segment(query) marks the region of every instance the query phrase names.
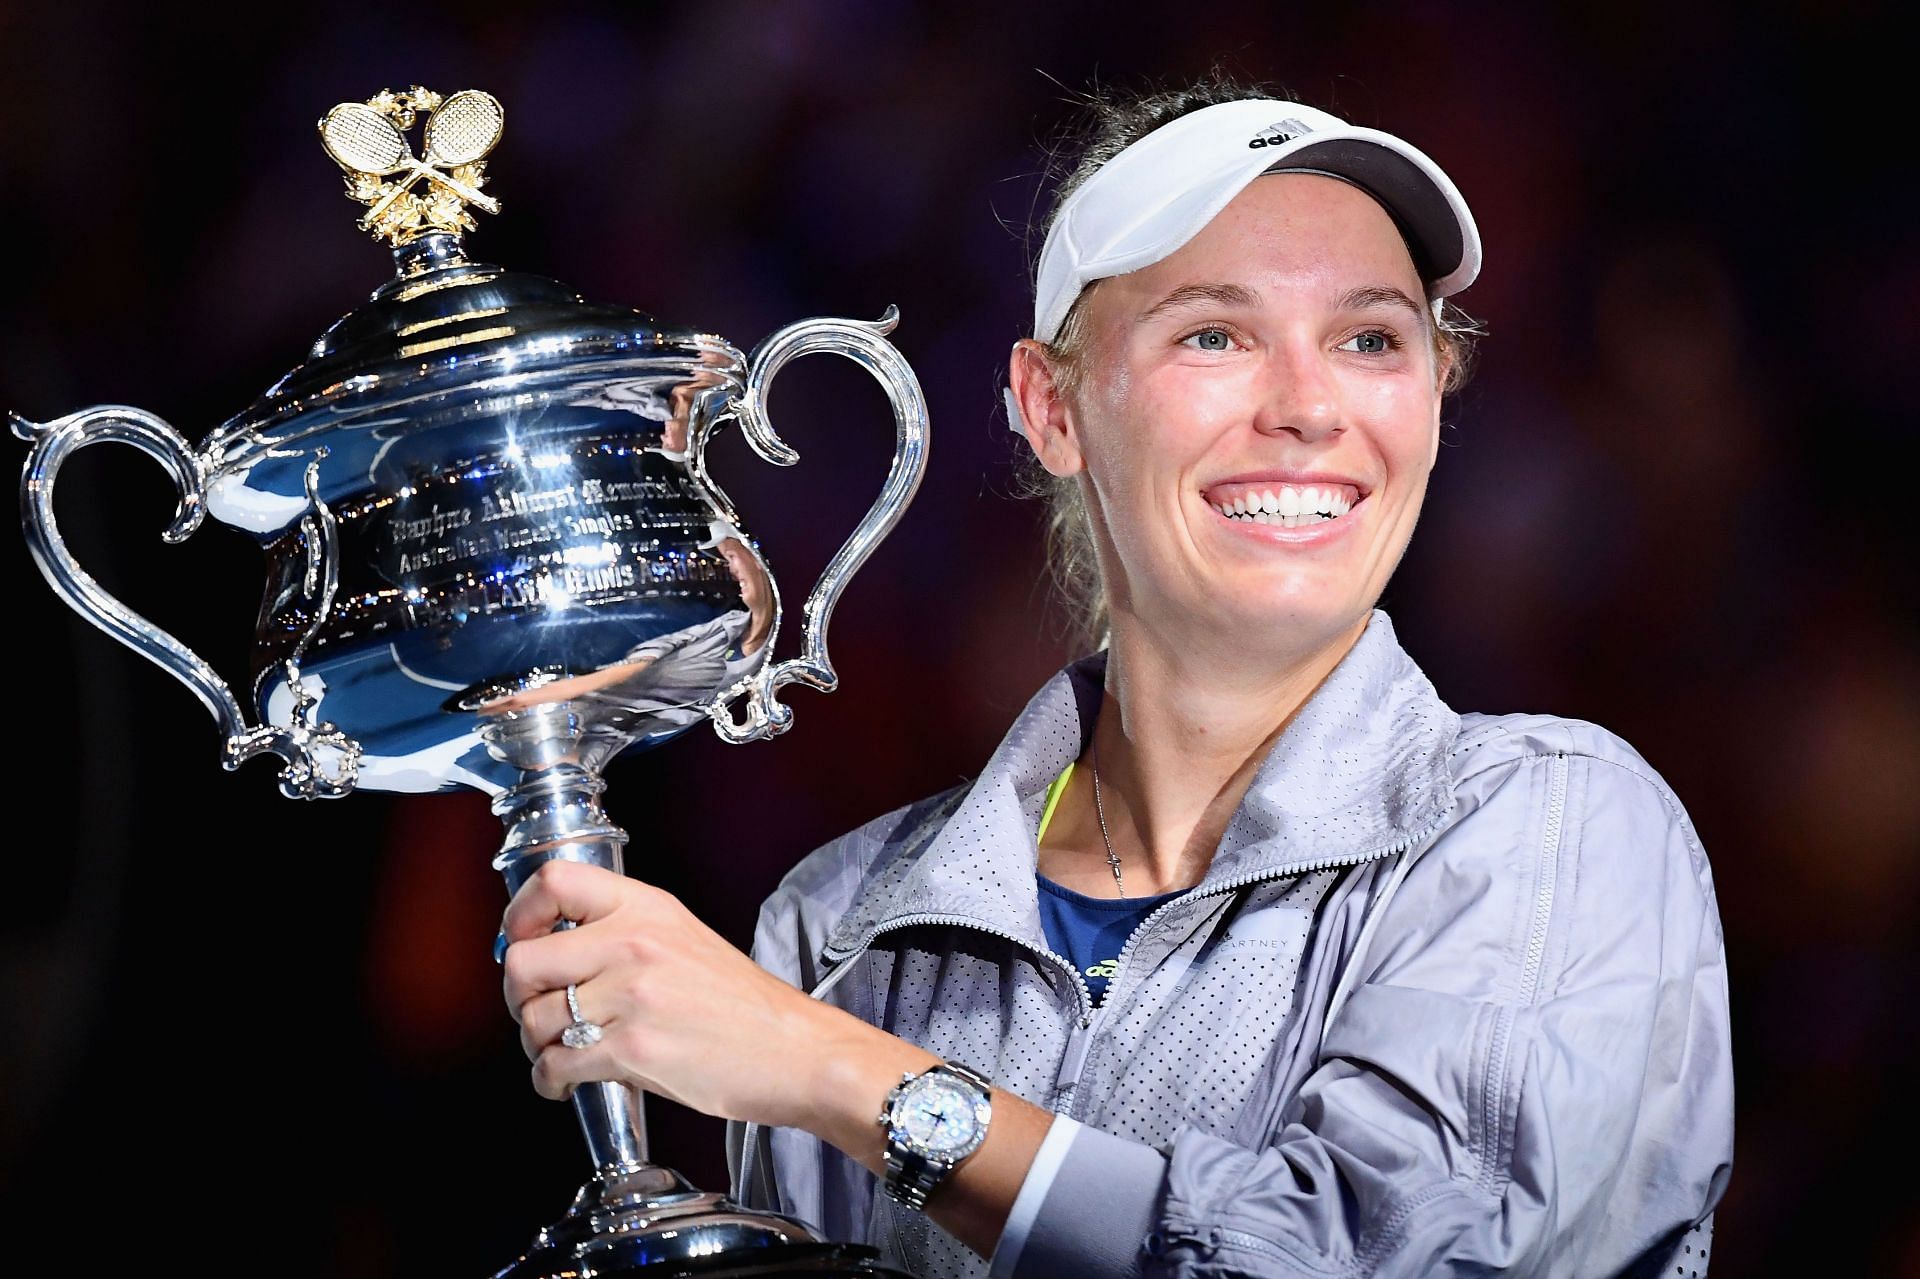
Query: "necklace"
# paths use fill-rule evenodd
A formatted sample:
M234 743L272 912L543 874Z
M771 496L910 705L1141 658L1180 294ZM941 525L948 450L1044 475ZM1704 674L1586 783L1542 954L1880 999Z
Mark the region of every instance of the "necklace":
M1098 768L1097 745L1091 747L1092 776L1097 817L1106 850L1108 862L1114 876L1118 895L1124 898L1125 894L1121 865L1110 839L1102 801Z

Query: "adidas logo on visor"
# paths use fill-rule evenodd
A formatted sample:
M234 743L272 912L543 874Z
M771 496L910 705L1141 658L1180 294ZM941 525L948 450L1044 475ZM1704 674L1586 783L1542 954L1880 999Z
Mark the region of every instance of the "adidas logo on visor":
M1265 128L1248 143L1249 149L1257 149L1265 147L1282 145L1305 133L1313 131L1310 126L1296 119L1288 118Z

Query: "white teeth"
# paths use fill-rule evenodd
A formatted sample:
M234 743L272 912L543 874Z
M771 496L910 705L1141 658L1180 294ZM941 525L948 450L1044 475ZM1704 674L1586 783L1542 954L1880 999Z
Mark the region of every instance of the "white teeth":
M1229 501L1208 502L1216 512L1227 518L1239 518L1259 523L1292 527L1339 518L1349 513L1357 500L1330 486L1282 486L1272 490L1242 490Z

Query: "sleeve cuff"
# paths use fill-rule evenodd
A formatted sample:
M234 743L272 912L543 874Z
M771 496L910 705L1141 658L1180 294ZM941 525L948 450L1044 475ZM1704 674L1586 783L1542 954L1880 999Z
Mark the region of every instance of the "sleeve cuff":
M1018 1264L1028 1235L1057 1173L1082 1125L1070 1118L1056 1113L1012 1207L990 1262L989 1279L1009 1279Z
M1065 1116L1056 1116L1013 1205L990 1264L989 1279L1036 1279L1063 1274L1108 1277L1134 1276L1140 1272L1144 1240L1154 1228L1166 1178L1167 1158L1151 1147L1089 1128Z

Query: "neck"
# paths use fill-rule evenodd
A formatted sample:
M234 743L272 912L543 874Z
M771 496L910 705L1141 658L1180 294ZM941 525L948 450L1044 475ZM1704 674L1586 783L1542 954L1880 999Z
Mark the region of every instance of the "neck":
M1103 701L1095 736L1109 835L1125 869L1129 894L1144 895L1189 886L1203 877L1222 836L1270 748L1300 708L1358 640L1367 619L1331 639L1277 661L1249 662L1244 654L1206 654L1198 661L1192 648L1115 617Z

